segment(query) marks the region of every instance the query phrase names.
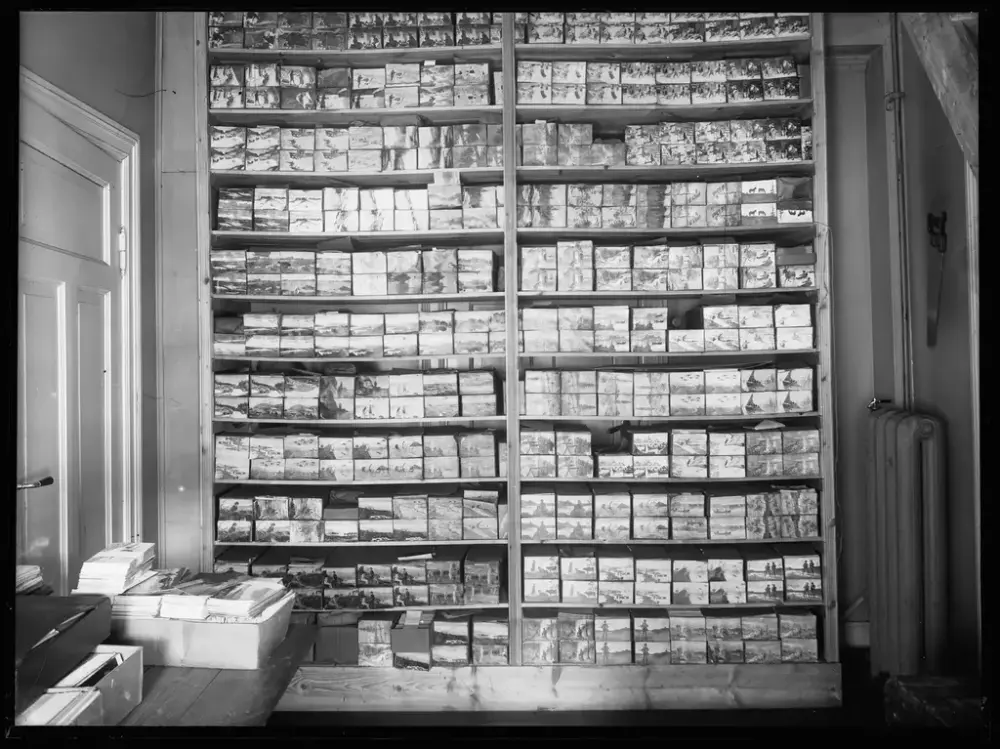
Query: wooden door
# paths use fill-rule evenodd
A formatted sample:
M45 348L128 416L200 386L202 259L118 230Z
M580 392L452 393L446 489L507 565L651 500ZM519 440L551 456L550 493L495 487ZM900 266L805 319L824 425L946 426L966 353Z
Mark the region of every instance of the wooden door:
M119 239L125 209L122 186L125 182L122 160L79 129L22 92L19 147L20 201L18 316L18 482L33 482L51 475L52 485L18 492L18 563L40 565L45 580L61 595L75 587L82 560L124 536L126 479L123 467L123 343L122 297L124 288Z

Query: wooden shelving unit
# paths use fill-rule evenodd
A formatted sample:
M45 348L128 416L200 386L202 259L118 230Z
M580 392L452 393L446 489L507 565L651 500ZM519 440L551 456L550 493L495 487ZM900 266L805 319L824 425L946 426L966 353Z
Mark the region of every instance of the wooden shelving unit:
M391 63L489 62L502 70L503 98L495 106L314 111L204 108L206 116L195 153L204 165L199 200L200 251L206 268L209 250L260 247L351 251L411 246L502 247L505 292L352 297L213 294L206 280L201 304L204 391L210 393L213 365L356 363L380 369L409 365L494 367L502 374L504 416L478 418L336 421L214 418L213 402L203 402L203 437L207 465L215 432L258 425L352 429L433 426L489 427L505 433L509 451L506 477L353 482L262 480L205 482L203 527L214 530L215 495L233 485L267 487L376 487L385 491L449 485L504 487L508 498L509 539L285 544L204 542L206 562L217 547L332 549L408 548L417 553L439 547L504 547L507 551L509 604L442 607L452 611L506 611L510 621L509 666L408 671L315 665L302 668L277 709L298 711L465 710L533 710L824 707L840 704L831 349L823 14L811 14L811 34L773 39L662 45L618 44L580 45L514 43L514 18L503 13L503 45L404 50L320 51L209 49L202 35L204 75L198 91L207 100L207 65L272 62L323 67L379 67ZM506 210L502 228L416 232L286 233L212 230L213 191L220 187L422 187L435 181L434 170L332 173L208 171L207 125L261 126L444 125L463 123L502 124L504 166L456 170L463 185L503 185ZM607 605L526 603L522 599L522 550L557 547L781 547L795 543L821 550L824 601L801 603L648 607L638 604ZM821 489L820 538L729 540L522 540L519 528L521 485L551 487L571 483L714 487L807 485ZM522 615L537 610L772 612L789 608L815 610L821 617L821 663L740 665L522 666ZM521 423L585 424L598 431L621 423L739 427L768 419L821 428L821 475L699 479L522 479L518 447ZM616 367L673 364L736 367L743 363L803 360L815 365L816 407L805 413L722 416L613 417L520 415L519 383L525 369ZM585 238L614 245L720 238L742 241L812 242L817 256L816 287L690 291L550 292L519 291L519 246ZM532 307L613 302L638 306L669 300L728 300L809 304L814 308L816 346L805 350L638 353L519 352L517 327L518 311ZM389 357L212 357L212 314L223 309L283 310L336 309L433 310L480 304L501 305L507 314L506 353ZM763 180L778 176L812 176L814 223L759 226L647 229L602 229L518 227L517 188L521 184ZM811 86L800 99L679 106L573 106L516 104L515 64L519 61L683 61L783 55L810 65ZM814 158L808 161L667 166L518 166L515 124L532 122L589 123L603 129L662 122L799 116L812 121Z

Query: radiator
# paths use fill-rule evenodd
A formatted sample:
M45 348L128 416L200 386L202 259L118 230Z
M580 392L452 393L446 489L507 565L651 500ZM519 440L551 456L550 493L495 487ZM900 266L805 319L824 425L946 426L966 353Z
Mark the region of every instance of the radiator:
M943 421L929 416L883 407L871 414L868 483L868 593L870 616L870 651L872 675L905 676L941 673L947 637L948 603L947 591L946 432Z

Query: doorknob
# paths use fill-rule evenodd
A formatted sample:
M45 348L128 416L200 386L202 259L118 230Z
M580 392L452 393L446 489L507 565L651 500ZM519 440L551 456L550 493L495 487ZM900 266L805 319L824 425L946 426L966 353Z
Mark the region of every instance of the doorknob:
M32 483L21 483L17 484L17 490L19 491L39 488L52 485L54 481L53 477L49 476Z

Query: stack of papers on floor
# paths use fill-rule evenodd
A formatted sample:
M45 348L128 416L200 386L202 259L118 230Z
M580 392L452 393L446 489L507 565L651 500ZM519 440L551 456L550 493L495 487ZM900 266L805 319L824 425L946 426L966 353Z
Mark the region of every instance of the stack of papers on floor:
M72 594L86 594L91 593L115 597L144 579L149 578L155 554L155 543L133 543L132 544L114 545L98 553L84 563L81 568L78 585Z
M40 567L32 565L17 565L15 582L16 588L16 594L26 594L40 587L44 584Z
M190 571L185 568L166 570L154 570L148 578L131 587L122 594L113 598L112 617L117 619L126 618L148 618L158 616L163 597L173 591L190 577Z
M212 596L223 592L241 582L253 579L246 576L236 576L227 574L219 575L208 573L198 574L193 580L177 585L175 589L161 597L159 618L204 620L210 616L208 601Z
M240 582L208 599L208 614L214 616L252 618L259 616L261 612L286 594L287 590L280 580L260 578Z
M101 692L95 688L83 689L58 689L48 691L15 718L15 725L43 726L72 726L88 708L101 698Z

